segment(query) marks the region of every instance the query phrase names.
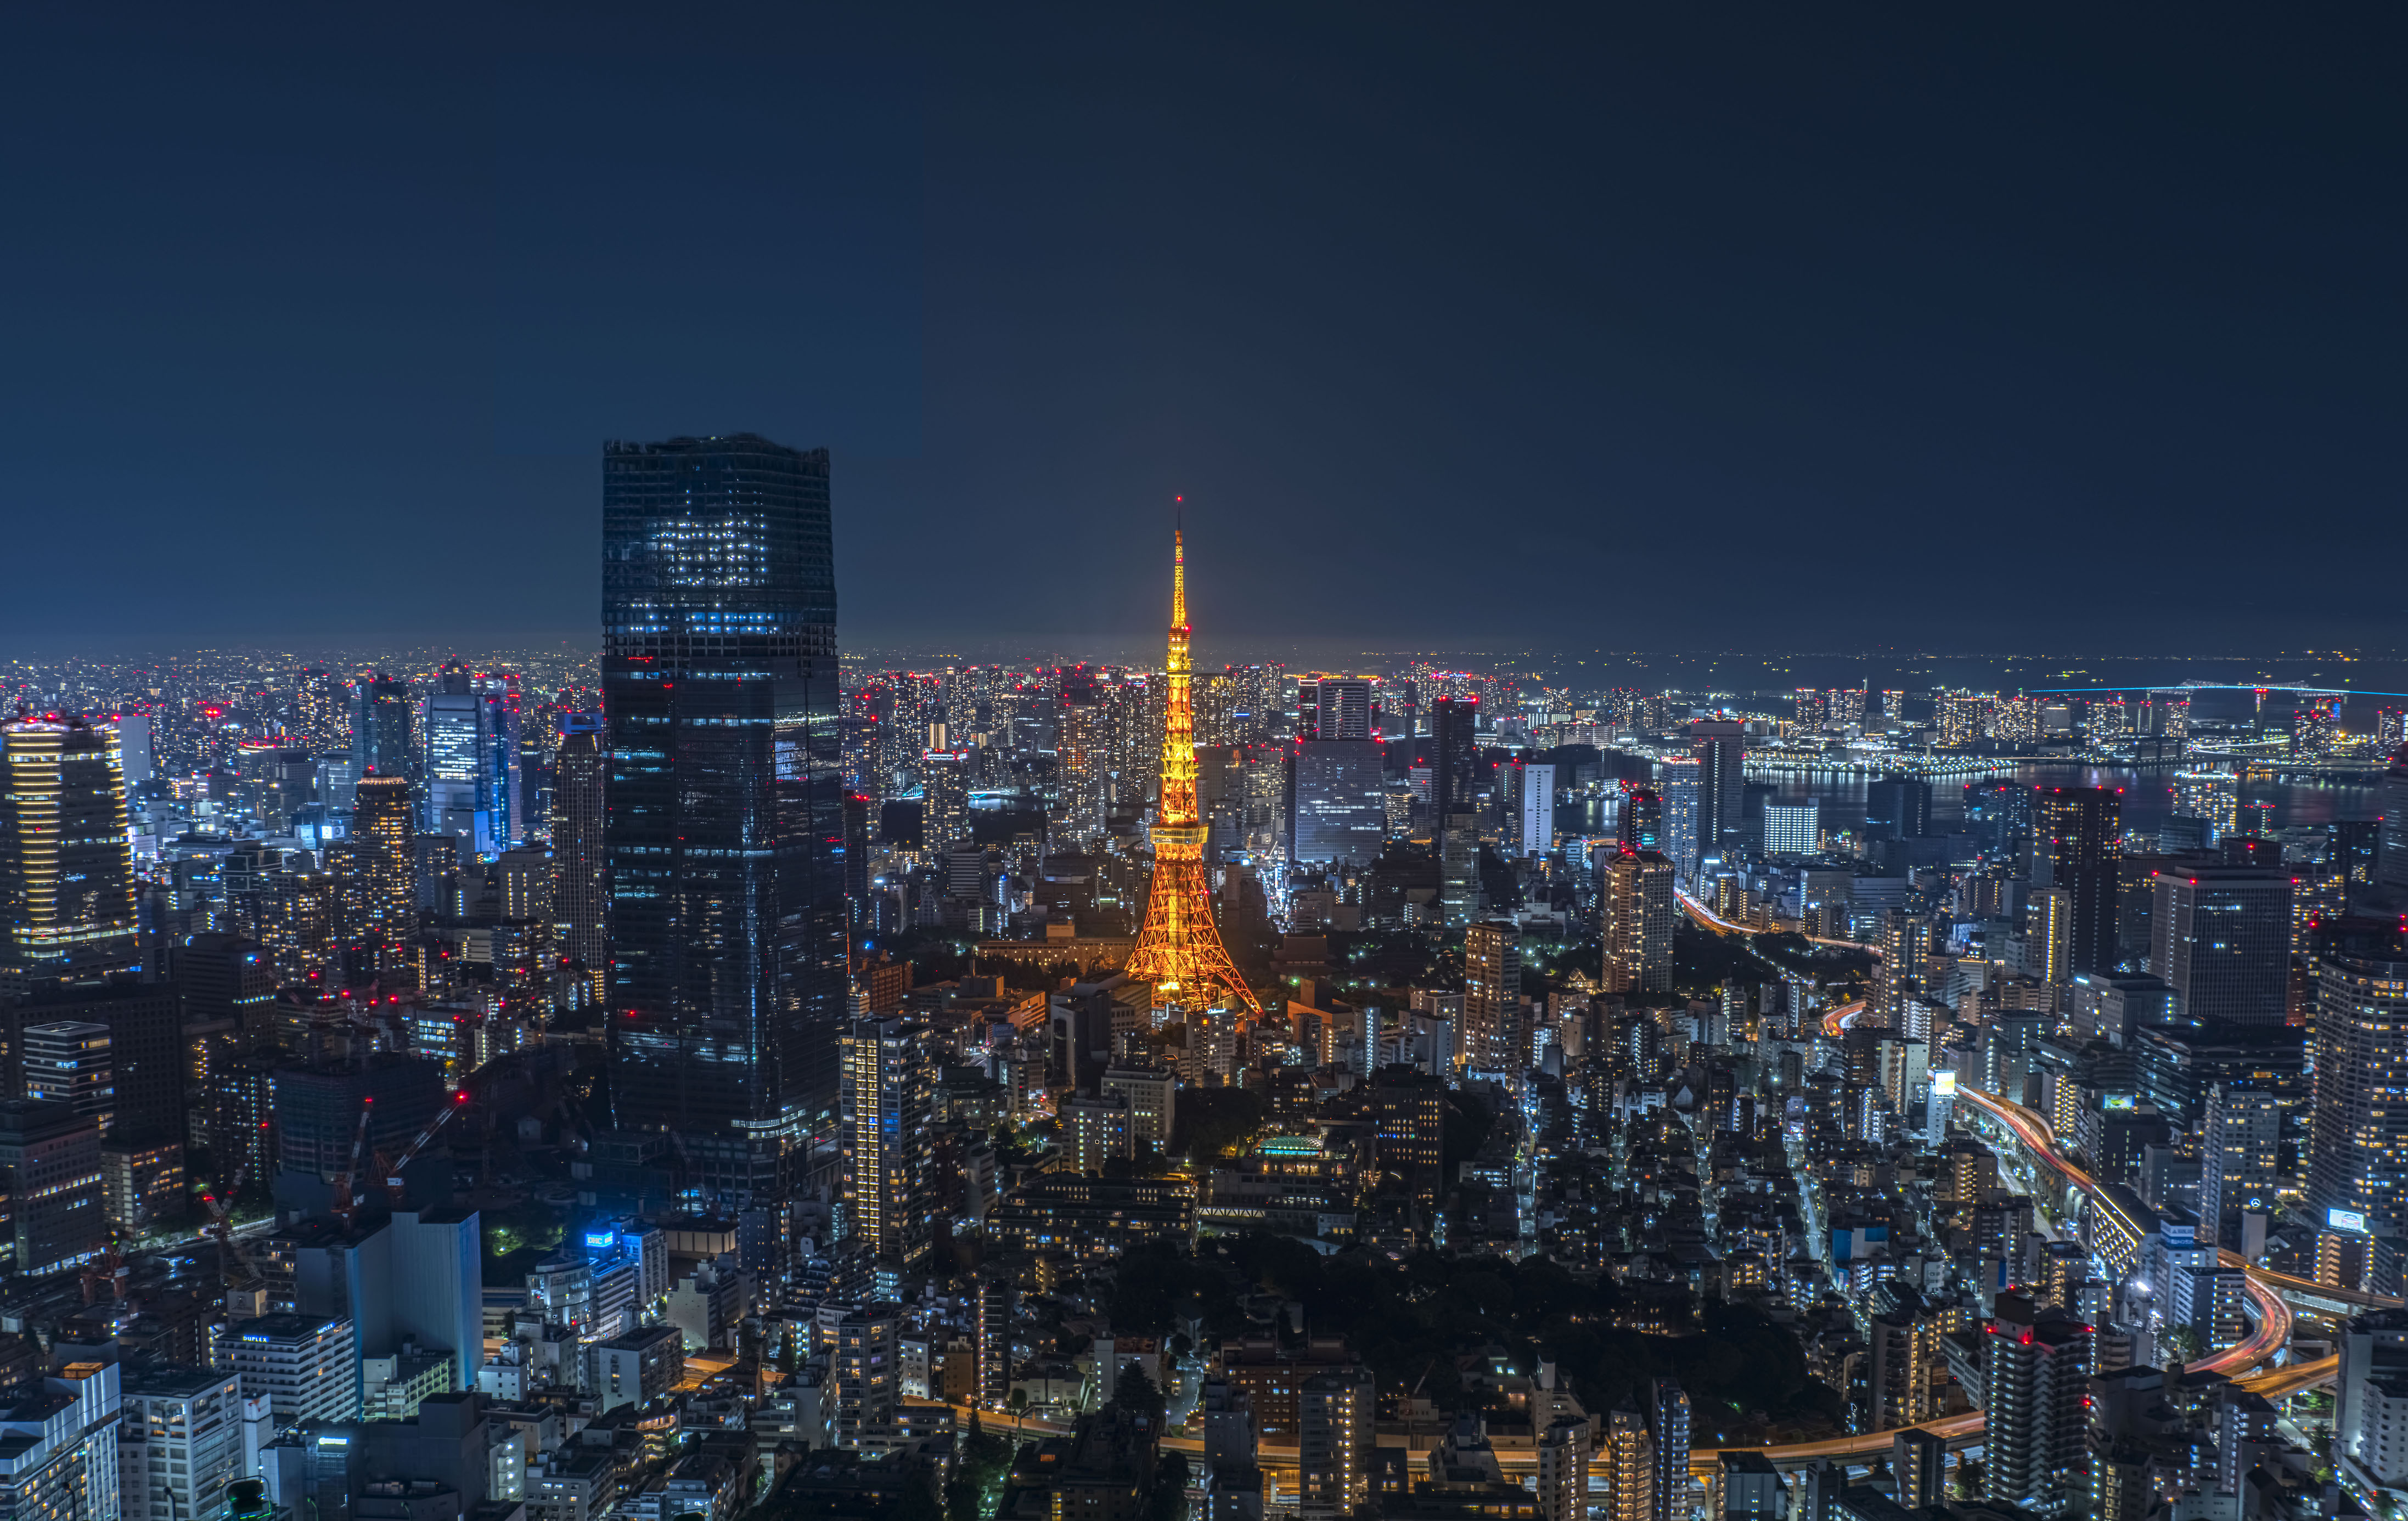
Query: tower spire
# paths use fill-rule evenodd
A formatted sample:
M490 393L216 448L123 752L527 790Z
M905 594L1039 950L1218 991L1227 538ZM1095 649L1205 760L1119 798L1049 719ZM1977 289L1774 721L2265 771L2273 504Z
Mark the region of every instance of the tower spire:
M1197 787L1188 625L1184 595L1183 528L1175 526L1171 625L1168 634L1158 804L1152 833L1154 859L1145 921L1126 969L1129 977L1154 984L1157 1004L1196 1011L1226 997L1259 1016L1261 1008L1219 938L1203 855L1207 829L1200 819Z

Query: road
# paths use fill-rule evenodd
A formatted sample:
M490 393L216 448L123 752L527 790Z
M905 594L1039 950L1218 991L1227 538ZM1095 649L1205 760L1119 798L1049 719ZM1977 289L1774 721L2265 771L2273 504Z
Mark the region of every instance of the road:
M1702 926L1723 932L1754 936L1767 931L1722 918L1695 897L1676 888L1676 897L1688 915ZM1877 957L1882 954L1879 946L1835 938L1806 935L1801 937L1813 943L1869 953Z

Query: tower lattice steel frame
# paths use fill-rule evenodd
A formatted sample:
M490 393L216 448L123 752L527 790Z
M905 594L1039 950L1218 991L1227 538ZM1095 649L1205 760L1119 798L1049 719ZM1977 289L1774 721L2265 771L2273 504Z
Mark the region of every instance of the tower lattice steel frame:
M1154 984L1159 1005L1197 1008L1210 1007L1218 989L1259 1017L1263 1010L1224 945L1218 930L1203 854L1208 829L1199 818L1190 687L1189 628L1184 595L1183 535L1175 530L1172 622L1169 630L1159 805L1152 832L1154 858L1145 922L1125 970L1131 978Z

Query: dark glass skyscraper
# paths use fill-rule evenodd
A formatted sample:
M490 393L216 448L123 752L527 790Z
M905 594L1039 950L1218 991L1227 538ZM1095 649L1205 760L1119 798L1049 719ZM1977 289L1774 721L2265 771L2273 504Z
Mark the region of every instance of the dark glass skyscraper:
M611 899L610 1070L613 1115L619 1126L777 1141L833 1111L844 991L843 824L828 455L742 435L605 446L603 686L609 757L606 856Z

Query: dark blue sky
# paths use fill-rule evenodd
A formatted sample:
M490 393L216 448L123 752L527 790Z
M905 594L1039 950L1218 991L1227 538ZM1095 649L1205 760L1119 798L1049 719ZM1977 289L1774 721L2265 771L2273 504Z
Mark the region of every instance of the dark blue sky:
M886 13L608 7L111 10L0 20L1 275L8 303L0 412L12 574L0 624L9 647L582 635L596 624L599 441L741 428L834 449L844 633L859 643L1142 632L1160 623L1168 499L1187 495L1204 633L1656 648L1884 643L1956 649L2226 650L2401 642L2405 236L2401 35L2384 7L2306 15L2202 8L1923 9L1559 7L1562 25L1467 7L987 7Z

